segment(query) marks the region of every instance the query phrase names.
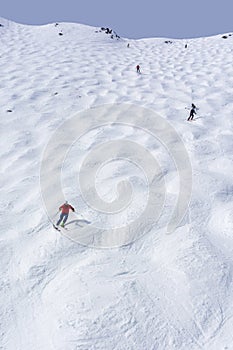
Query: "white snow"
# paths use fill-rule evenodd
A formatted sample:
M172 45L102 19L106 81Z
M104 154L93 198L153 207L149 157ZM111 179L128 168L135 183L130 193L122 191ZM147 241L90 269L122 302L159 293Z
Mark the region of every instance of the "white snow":
M163 38L138 40L114 39L97 28L76 24L62 23L43 26L27 26L14 23L1 18L0 37L0 98L1 120L0 157L1 162L0 281L0 350L95 350L100 349L131 350L193 350L199 349L212 350L233 349L233 289L232 281L233 247L233 116L233 64L233 35L223 40L222 35L190 40L172 40L172 44L166 44ZM163 221L171 208L168 202L161 225L131 244L113 249L97 249L76 243L52 228L45 211L40 192L40 166L44 150L53 133L61 124L79 111L110 103L131 103L153 110L171 123L184 142L192 164L193 178L192 196L187 216L182 224L168 236ZM175 167L153 137L135 128L112 125L88 132L72 149L69 159L64 165L63 183L65 193L78 212L83 210L76 192L74 171L82 157L101 141L130 139L147 147L162 165L166 182L169 202L172 207L179 186ZM108 204L117 196L117 182L135 176L134 189L140 201L146 198L143 191L145 184L132 163L128 168L120 161L98 171L97 191ZM199 107L198 115L193 123L186 122L192 101ZM97 220L87 211L83 211L89 220ZM143 74L138 75L135 68L138 63ZM61 203L55 203L54 216ZM57 155L62 149L62 143L57 150ZM48 170L48 184L51 177ZM53 198L53 186L50 191ZM88 225L84 231L88 233Z

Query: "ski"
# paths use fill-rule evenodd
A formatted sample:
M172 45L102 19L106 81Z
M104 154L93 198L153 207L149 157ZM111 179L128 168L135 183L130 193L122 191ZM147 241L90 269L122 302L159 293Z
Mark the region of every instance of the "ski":
M68 230L66 227L60 226L61 229Z
M56 227L54 223L53 226L56 230L60 232L61 230L57 227Z

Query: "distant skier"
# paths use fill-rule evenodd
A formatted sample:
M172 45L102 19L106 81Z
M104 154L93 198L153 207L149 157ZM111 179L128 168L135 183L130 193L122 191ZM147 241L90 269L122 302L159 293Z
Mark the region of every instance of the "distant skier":
M189 47L187 46L189 45L185 44L185 48Z
M189 117L188 117L187 121L192 121L194 117L194 116L197 112L195 111L197 111L197 107L192 103Z
M63 228L68 218L69 212L69 210L73 210L71 211L75 212L75 210L68 202L67 200L64 204L59 207L59 211L61 211L60 217L56 225L59 226L61 222L61 225Z
M130 46L129 42L127 45L127 48L131 47Z
M137 65L136 67L137 73L140 73L140 65Z

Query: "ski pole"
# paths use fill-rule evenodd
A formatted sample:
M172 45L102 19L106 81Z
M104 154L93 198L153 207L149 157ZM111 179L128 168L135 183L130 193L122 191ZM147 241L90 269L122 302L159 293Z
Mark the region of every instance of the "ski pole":
M79 214L75 212L74 213L77 217L80 216L84 219L85 219L83 215L80 213Z
M59 209L56 213L55 215L54 213L53 219L56 217L59 212Z

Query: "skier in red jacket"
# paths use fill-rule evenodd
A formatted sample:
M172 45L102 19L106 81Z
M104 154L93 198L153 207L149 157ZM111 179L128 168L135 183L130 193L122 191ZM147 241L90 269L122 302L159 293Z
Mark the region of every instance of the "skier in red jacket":
M60 217L57 223L57 226L59 226L61 222L61 225L63 228L68 218L69 212L69 210L72 210L74 212L75 210L68 202L67 200L64 204L59 207L59 211L61 211Z
M140 73L140 65L137 65L136 67L137 73Z

